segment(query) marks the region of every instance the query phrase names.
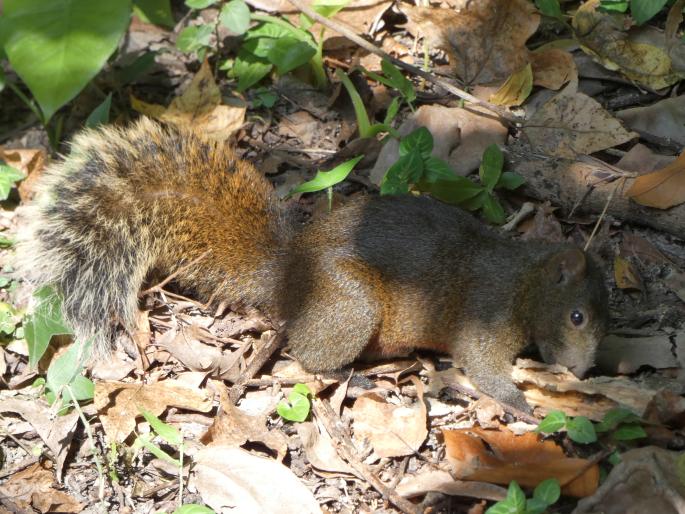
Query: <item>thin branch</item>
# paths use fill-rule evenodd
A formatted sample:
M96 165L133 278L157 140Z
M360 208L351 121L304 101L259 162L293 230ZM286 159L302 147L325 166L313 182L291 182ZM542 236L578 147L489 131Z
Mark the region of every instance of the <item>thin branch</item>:
M304 14L330 29L340 34L369 52L386 59L396 66L425 79L442 88L454 95L462 99L487 109L495 114L500 118L514 124L523 120L501 107L482 100L472 95L448 82L438 78L434 74L427 72L393 57L381 49L361 37L351 28L337 21L323 17L308 6L301 0L287 0Z

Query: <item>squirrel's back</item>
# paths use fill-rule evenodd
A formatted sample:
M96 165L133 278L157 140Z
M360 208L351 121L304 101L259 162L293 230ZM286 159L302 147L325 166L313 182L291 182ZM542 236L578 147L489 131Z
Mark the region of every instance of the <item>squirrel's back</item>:
M63 161L50 167L41 179L36 200L29 213L30 230L20 246L21 261L36 286L51 284L63 298L63 309L66 320L75 330L77 337L93 340L96 352L102 354L108 351L117 326L129 331L134 330L139 290L153 269L163 277L185 266L177 281L207 300L219 291L221 299L257 306L268 306L280 281L282 255L291 233L290 225L267 180L248 163L237 158L228 144L207 141L189 131L143 119L124 128L106 127L82 132L72 143L70 155Z

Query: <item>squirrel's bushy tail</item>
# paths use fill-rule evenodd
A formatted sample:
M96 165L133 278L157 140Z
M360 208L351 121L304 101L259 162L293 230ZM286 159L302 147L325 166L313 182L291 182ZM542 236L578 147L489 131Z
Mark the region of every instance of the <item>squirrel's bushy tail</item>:
M269 182L248 163L238 160L227 144L206 141L189 131L143 119L122 129L111 126L83 132L76 137L66 160L49 167L41 178L34 203L28 209L29 227L20 238L18 265L35 286L50 285L62 296L64 317L74 330L77 338L92 340L96 356L108 354L118 330L135 331L139 291L151 269L167 276L189 262L198 262L176 278L180 284L188 287L204 298L220 291L221 297L258 306L267 302L277 284L278 260L289 233Z

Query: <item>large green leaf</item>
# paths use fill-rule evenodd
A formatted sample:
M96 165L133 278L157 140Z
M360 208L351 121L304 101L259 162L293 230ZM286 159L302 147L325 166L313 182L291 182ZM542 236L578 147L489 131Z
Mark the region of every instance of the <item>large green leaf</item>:
M61 107L76 96L100 70L114 50L128 26L131 10L130 0L111 0L103 1L81 0L4 0L4 14L0 28L0 40L5 40L5 50L13 68L29 88L41 107L46 121Z

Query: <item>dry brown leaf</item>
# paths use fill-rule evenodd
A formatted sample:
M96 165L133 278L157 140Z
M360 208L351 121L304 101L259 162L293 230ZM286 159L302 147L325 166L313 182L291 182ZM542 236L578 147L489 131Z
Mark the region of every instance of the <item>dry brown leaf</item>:
M325 472L325 476L340 476L348 478L352 476L356 475L355 471L345 462L338 455L332 440L328 432L317 424L310 422L304 422L296 425L298 435L302 441L303 448L307 457L307 460L316 470Z
M620 160L614 166L624 170L644 173L657 170L671 163L677 157L654 153L648 146L638 143L622 156ZM682 105L685 109L685 104ZM685 118L682 122L685 123Z
M201 450L194 457L193 473L191 477L190 485L198 490L203 502L218 512L300 514L321 513L321 509L311 491L285 466L273 460L257 456L239 448L218 446Z
M260 442L277 453L277 460L282 461L287 451L287 438L283 433L277 430L268 431L266 415L250 415L234 405L229 399L227 388L223 383L215 382L215 386L219 391L222 410L214 419L212 424L201 438L201 442L208 446L241 446L248 442Z
M672 351L672 344L667 334L647 337L624 337L613 335L606 336L603 340L596 357L596 362L602 371L614 374L629 374L635 372L642 366L650 366L656 369L675 368L679 367L679 363Z
M623 235L620 250L621 255L630 256L634 257L647 264L662 265L672 265L671 260L667 257L657 248L653 244L643 237L627 232L623 232Z
M532 3L526 0L483 0L469 3L459 11L449 8L434 8L414 7L403 3L401 8L409 18L408 30L415 35L420 34L428 40L430 46L443 49L449 55L450 63L456 73L464 82L470 85L496 83L503 81L529 63L529 53L525 45L526 41L537 29L540 17Z
M422 385L417 385L417 392L418 400L411 406L395 405L388 403L375 393L370 394L357 398L352 408L353 426L355 438L360 439L368 439L376 454L382 457L392 457L410 455L418 451L428 435L426 409L423 399Z
M685 512L685 486L678 471L681 467L682 453L650 446L621 453L620 462L611 471L594 496L580 500L573 514L594 514L600 512L604 514L634 514L655 513L662 514L679 514Z
M664 33L652 27L646 26L629 29L629 20L628 16L599 11L600 0L589 0L580 6L572 21L574 30L581 44L581 48L608 69L619 71L628 78L653 89L660 89L671 85L679 81L683 74L674 68Z
M103 428L110 441L122 442L133 431L136 425L136 418L142 417L141 409L145 409L158 417L170 406L201 412L209 412L212 407L212 402L205 390L188 387L171 380L167 380L153 384L136 384L117 382L99 382L95 384L94 404L98 411Z
M447 471L439 470L433 470L429 471L423 471L415 475L404 476L396 488L396 492L404 497L410 497L422 495L428 492L434 491L449 495L469 497L497 501L503 500L506 496L506 489L492 484L481 482L455 480Z
M637 177L630 188L625 194L639 204L660 209L666 209L685 202L685 151L676 160L659 170Z
M61 477L63 466L70 449L78 418L78 413L74 411L62 416L57 416L42 399L35 399L3 398L0 402L0 413L12 412L18 414L28 422L49 449L56 460L56 475Z
M21 200L25 202L32 199L35 193L35 185L42 174L48 159L47 155L44 149L8 149L0 146L0 160L22 172L27 177L19 184L18 189Z
M7 481L0 485L0 496L11 499L14 504L25 511L34 512L34 509L42 513L81 513L85 507L73 497L66 493L56 488L53 472L44 468L39 462L11 475Z
M543 441L539 434L532 433L516 436L508 430L493 431L474 428L458 430L443 430L448 461L455 475L459 478L504 484L514 480L523 486L534 487L545 479L556 478L562 486L563 493L575 497L584 497L593 494L597 488L599 480L599 467L584 459L566 457L561 447L551 440Z
M246 109L246 103L241 99L235 98L231 100L234 105L226 105L222 103L222 94L214 79L209 62L205 60L189 85L180 96L174 98L168 107L143 102L132 96L131 101L132 107L143 114L180 126L193 129L203 136L211 140L224 141L230 138L232 134L243 125Z
M644 286L638 270L632 262L620 256L616 256L614 262L614 277L618 288L623 289L644 291Z
M542 51L535 51L530 53L533 75L533 84L553 90L558 90L566 83L572 80L577 80L578 72L575 62L571 53L565 50L556 48L549 48Z
M524 221L519 225L518 229L522 234L522 239L527 240L543 240L551 242L559 243L565 240L560 222L554 215L554 210L548 201L537 207L534 217Z
M533 81L533 74L530 62L520 70L512 74L497 91L495 94L490 97L490 102L497 105L510 106L519 106L526 100L532 91Z
M571 81L562 91L546 102L534 113L522 130L536 148L550 155L573 159L580 155L586 155L627 142L638 135L624 129L619 122L596 101L588 96L577 91L578 81Z
M685 147L685 94L675 97L667 98L643 107L638 107L622 110L616 113L617 118L621 119L630 129L661 138L666 141L672 141Z

